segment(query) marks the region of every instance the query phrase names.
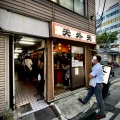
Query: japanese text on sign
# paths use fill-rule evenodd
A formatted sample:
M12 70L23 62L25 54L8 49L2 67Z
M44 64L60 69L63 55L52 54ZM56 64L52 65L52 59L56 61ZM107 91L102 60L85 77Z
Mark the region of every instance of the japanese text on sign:
M52 32L52 36L55 37L67 39L79 41L87 42L91 43L96 44L96 35L86 32L73 28L67 26L54 22L52 22L52 29L53 27Z

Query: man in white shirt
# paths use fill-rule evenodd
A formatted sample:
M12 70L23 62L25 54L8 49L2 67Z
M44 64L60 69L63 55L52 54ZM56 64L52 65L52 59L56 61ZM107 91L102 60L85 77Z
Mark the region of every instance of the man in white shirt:
M24 59L26 60L24 61L26 66L28 67L30 71L32 70L32 66L33 64L31 59L27 58L28 59Z
M26 56L22 63L22 64L24 67L25 74L27 83L28 85L28 80L32 79L31 78L32 65L33 65L32 61L30 57L31 56Z
M87 95L83 100L80 98L77 99L81 102L81 103L86 104L90 99L93 95L94 94L95 94L97 102L97 105L99 109L99 112L97 116L96 117L97 119L101 119L106 117L105 112L104 114L105 110L105 107L104 102L102 97L103 83L102 84L103 80L103 70L101 64L100 66L101 58L100 56L94 56L92 60L92 61L94 65L92 68L92 72L89 74L89 78L92 79L96 80L94 81L96 84L95 86L91 85L90 84L90 88L89 91Z

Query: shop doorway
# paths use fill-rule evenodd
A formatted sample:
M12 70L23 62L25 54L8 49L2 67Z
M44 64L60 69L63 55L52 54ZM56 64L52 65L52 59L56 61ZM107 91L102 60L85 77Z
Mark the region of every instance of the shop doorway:
M13 89L14 99L14 108L17 113L16 114L16 118L18 118L31 113L37 111L46 107L47 106L48 106L46 102L44 101L45 87L45 78L46 64L45 51L45 47L44 49L45 44L45 40L39 38L35 38L26 36L19 35L15 35L14 40L14 50L13 48L14 54L14 71L13 69L14 74L13 85L14 85Z
M68 92L75 89L86 86L85 85L85 77L84 60L85 62L84 55L84 47L74 46L72 44L60 43L55 43L54 46L53 50L54 54L54 91L55 96L59 95L63 93Z
M54 51L54 88L55 96L66 92L70 90L71 86L71 76L70 72L71 66L71 59L70 54L71 56L70 51L70 45L58 43L56 44L54 44L53 53Z

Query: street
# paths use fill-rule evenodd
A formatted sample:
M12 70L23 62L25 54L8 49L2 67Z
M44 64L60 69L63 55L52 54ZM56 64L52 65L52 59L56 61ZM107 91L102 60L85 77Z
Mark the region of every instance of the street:
M114 77L110 79L111 83L109 91L110 91L110 94L106 97L104 101L105 103L105 108L106 118L102 119L103 120L120 120L120 93L119 95L120 87L120 78L119 80L120 76L120 68L118 67L113 69L115 70L114 71L115 77ZM95 120L96 110L97 110L97 106L95 103L91 108L91 109L87 111L83 118L76 118L76 120Z
M116 68L114 69L115 73L114 72L115 76L116 77L111 78L110 80L111 82L109 92L110 90L110 94L104 99L105 103L105 108L106 118L102 119L103 120L120 120L120 93L119 95L120 87L120 68ZM58 120L57 116L56 116L50 108L46 108L46 109L38 111L39 112L33 113L31 114L21 118L21 120L49 120L47 119L52 120ZM79 114L78 115L74 117L69 119L70 120L95 120L96 113L97 111L97 106L95 102L92 107L86 112L84 112L84 110L86 107L86 106L82 105L78 102L77 104L79 105L80 104L81 109L77 108L80 110L83 110L83 112L79 112L81 113ZM64 97L62 100L63 104L64 103L63 107L65 108L63 110L65 111L61 111L61 115L63 115L64 117L66 110L70 113L67 114L66 112L66 115L67 117L71 116L72 112L73 114L76 110L73 105L74 103L75 105L75 99L77 103L77 101L76 98L71 101L69 99L68 102L65 102L66 100ZM62 118L62 120L67 120L66 118ZM87 106L90 104L88 102ZM62 105L59 107L62 108ZM73 106L73 107L70 108L71 107L69 106ZM69 108L69 110L67 110L67 109L68 108ZM65 101L63 100L65 99ZM69 112L71 111L71 113ZM65 107L68 107L66 108Z

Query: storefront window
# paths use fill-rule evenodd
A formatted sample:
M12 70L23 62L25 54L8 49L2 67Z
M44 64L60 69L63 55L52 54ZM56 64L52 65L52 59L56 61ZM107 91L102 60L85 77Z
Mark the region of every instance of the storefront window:
M74 0L74 12L75 12L81 15L84 15L84 7L83 0Z
M68 9L73 11L73 0L59 0L60 5L64 6L64 7L68 8Z

